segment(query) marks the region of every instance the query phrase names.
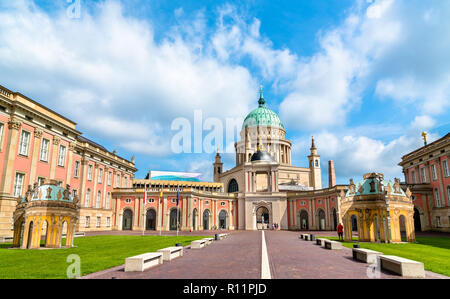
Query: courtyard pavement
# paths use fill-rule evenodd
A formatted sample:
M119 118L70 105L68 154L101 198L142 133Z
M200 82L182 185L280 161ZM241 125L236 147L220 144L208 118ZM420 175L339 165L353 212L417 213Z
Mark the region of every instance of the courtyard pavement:
M202 249L192 249L188 246L184 248L184 256L142 272L124 272L124 265L91 274L81 278L90 279L109 279L113 278L121 279L261 279L262 251L262 233L258 231L231 231L226 239L220 241L216 241ZM318 279L322 278L335 279L368 279L367 271L370 265L352 260L352 250L348 248L340 250L327 250L310 241L299 240L299 232L283 231L265 231L265 239L271 278L276 279ZM383 271L381 271L380 278L389 279L400 279L400 276ZM182 235L214 235L217 231L184 233ZM426 271L426 278L447 278L449 277ZM130 232L126 234L140 234L136 232ZM323 233L314 232L315 236ZM330 236L330 232L323 234ZM89 233L88 236L96 233Z

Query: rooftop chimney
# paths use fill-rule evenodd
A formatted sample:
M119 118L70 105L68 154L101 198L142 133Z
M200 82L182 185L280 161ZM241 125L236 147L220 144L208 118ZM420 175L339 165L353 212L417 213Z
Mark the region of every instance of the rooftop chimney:
M329 160L328 165L328 172L329 184L329 188L334 187L336 184L336 180L335 171L334 162L333 160Z

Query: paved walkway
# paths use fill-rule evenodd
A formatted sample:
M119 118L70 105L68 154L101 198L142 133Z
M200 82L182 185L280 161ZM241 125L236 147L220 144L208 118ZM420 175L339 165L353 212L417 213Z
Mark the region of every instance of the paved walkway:
M118 278L138 278L196 279L258 279L269 274L272 279L318 279L322 278L339 279L353 278L358 279L365 279L369 278L367 274L368 264L352 260L352 251L348 247L341 250L328 250L320 247L313 242L301 240L298 232L282 231L265 231L265 236L267 255L262 255L263 242L261 232L251 231L235 231L230 233L229 237L220 241L216 241L204 248L197 250L185 247L184 256L142 272L124 272L124 265L88 275L82 278ZM382 271L379 278L395 279L402 278L397 275ZM449 278L445 276L426 271L426 278ZM264 272L261 271L263 265Z
M247 232L243 231L231 233L226 239L216 241L202 249L195 249L185 248L183 257L167 262L143 272L124 272L124 265L115 268L91 274L83 278L99 278L104 279L113 278L131 278L135 279L144 278L169 279L232 279L236 278L245 279L259 279L261 276L261 232Z

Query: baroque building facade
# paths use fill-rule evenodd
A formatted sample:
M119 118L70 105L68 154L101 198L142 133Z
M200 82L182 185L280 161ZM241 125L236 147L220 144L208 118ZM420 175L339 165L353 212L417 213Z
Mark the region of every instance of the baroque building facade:
M239 139L235 144L235 166L224 172L221 154L217 152L213 164L214 182L204 182L197 180L187 180L186 176L170 173L157 177L135 178L135 159L127 160L86 138L77 130L75 123L23 95L0 86L0 240L12 240L14 224L13 215L17 205L36 182L38 186L51 181L71 192L71 196L78 199L77 221L75 231L142 230L168 231L175 230L188 231L217 229L240 230L254 230L270 228L276 223L280 229L293 230L335 230L338 224L343 222L342 202L346 196L349 186L336 184L334 161L328 161L328 187L322 187L320 151L313 138L307 156L309 164L305 167L294 166L291 162L291 152L292 142L286 138L286 131L278 115L267 106L261 90L258 107L245 118ZM402 187L412 189L414 205L419 212L422 230L431 229L444 230L448 219L448 193L444 195L448 187L448 163L446 168L449 135L404 157L400 165L404 168L406 183ZM414 184L414 178L426 165L429 169L426 176L433 179L427 184ZM440 207L432 197L436 187L439 191ZM441 217L439 226L435 217Z
M403 169L405 180L403 187L404 189L409 188L412 193L412 197L414 205L414 219L416 231L427 231L429 230L450 232L450 170L449 166L450 162L449 158L450 148L450 132L443 137L431 143L427 144L425 138L425 146L403 156L402 160L399 164Z
M28 189L36 183L40 185L49 180L56 181L58 185L65 187L69 185L73 197L80 198L81 203L76 231L103 230L112 230L113 210L112 195L114 187L131 187L135 172L134 159L129 161L117 155L115 151L111 152L100 145L82 136L76 128L76 123L57 113L20 93L12 91L0 86L0 239L10 240L13 235L13 216L17 203L17 199L24 198Z

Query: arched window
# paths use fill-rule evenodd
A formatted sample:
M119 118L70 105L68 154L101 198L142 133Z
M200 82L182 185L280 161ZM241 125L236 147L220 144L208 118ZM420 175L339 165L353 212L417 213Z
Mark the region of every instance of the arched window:
M96 208L100 208L101 200L101 191L98 191L97 195L96 204Z
M109 191L107 194L106 207L106 209L109 209L110 207L111 194Z
M231 193L238 192L238 190L239 190L237 181L234 179L233 179L229 182L228 189L228 193Z
M90 189L89 187L86 191L85 203L85 207L89 207L90 203Z

